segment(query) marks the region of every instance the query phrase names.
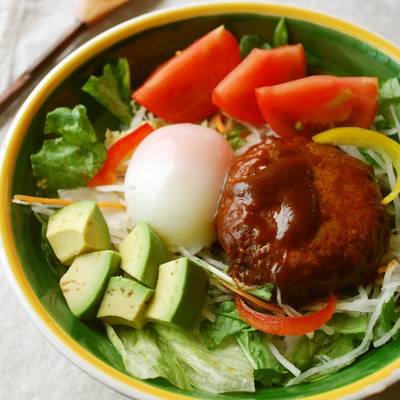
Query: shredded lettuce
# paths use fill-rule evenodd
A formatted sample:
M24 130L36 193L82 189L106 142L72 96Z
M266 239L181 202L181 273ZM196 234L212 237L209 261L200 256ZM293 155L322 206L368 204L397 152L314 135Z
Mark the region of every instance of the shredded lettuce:
M129 63L127 59L121 58L115 63L106 64L103 69L103 75L97 77L92 75L81 89L90 95L101 104L115 116L125 125L129 125L133 116L133 111L130 102L131 88Z
M198 389L213 393L236 392L255 392L253 369L239 348L235 341L226 342L213 351L207 350L193 337L177 329L155 324L147 326L143 331L125 327L106 327L108 337L122 358L126 369L132 375L142 379L161 377L168 379L171 383L184 390Z
M283 46L288 44L289 40L289 36L285 18L281 18L276 27L274 32L273 39L273 47L278 47Z

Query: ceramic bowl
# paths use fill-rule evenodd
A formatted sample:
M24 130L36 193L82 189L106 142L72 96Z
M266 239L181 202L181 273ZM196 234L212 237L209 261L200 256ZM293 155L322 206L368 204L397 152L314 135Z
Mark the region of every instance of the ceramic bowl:
M400 360L400 341L395 341L369 352L352 365L321 381L287 388L262 389L254 393L231 394L215 396L206 393L181 391L162 379L143 381L130 377L125 371L121 359L106 337L101 325L83 323L73 317L69 311L58 287L58 283L43 256L40 243L40 226L29 208L11 204L12 194L35 194L35 185L30 166L30 155L39 149L43 140L42 129L46 113L57 106L72 106L81 102L86 105L97 127L112 126L116 122L79 89L91 73L97 73L103 64L118 57L128 57L132 66L133 87L139 85L152 69L205 33L222 24L236 35L258 33L270 40L278 19L284 15L287 19L291 43L302 42L308 52L318 57L322 61L314 66L315 70L328 70L345 75L373 75L381 78L398 76L400 72L400 50L384 39L359 27L327 15L293 7L244 2L205 3L152 13L123 23L96 37L72 53L45 77L25 102L14 121L2 149L2 161L0 181L0 225L3 244L2 259L6 274L25 309L38 328L61 352L82 369L102 382L129 396L139 399L198 399L332 399L344 396L355 399L382 389L399 376Z

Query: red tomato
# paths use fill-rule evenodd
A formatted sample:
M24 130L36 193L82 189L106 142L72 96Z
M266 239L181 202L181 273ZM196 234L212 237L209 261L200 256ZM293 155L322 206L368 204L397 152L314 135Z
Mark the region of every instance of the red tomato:
M330 295L327 305L320 310L312 314L303 316L294 317L278 316L262 313L254 310L249 307L240 296L236 295L235 298L236 306L239 314L243 320L253 327L265 333L279 335L300 336L314 331L320 328L328 322L332 317L336 308L336 296Z
M296 45L285 46L269 50L253 49L249 55L217 86L213 93L213 101L215 105L228 114L238 120L256 124L263 124L265 121L258 107L254 90L260 87L274 85L303 77L306 75L306 61L304 49L300 43Z
M352 126L364 128L370 127L376 115L378 103L378 79L371 77L346 77L342 78L331 76L311 76L302 79L273 86L260 88L256 90L257 101L261 111L273 130L282 136L301 135L308 138L315 134L327 129L339 126Z
M133 93L132 98L156 115L170 122L197 122L207 117L216 111L216 107L212 103L212 92L217 85L234 67L240 63L240 53L237 41L233 35L222 26L221 26L202 37L155 70L140 88Z

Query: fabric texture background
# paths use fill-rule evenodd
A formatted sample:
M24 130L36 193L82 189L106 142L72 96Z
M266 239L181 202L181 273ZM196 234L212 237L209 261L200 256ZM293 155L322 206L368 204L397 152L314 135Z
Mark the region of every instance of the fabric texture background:
M69 362L43 338L26 316L13 293L0 267L0 302L2 314L0 320L0 400L61 400L68 399L91 400L121 400L126 398L91 378ZM0 93L4 90L33 60L74 23L74 0L0 0ZM310 0L297 0L287 1L281 0L276 2L301 6L327 12L354 22L382 35L400 45L400 0L336 0L332 1ZM178 5L189 4L189 0L130 0L132 1L106 20L77 39L59 58L60 60L68 53L89 38L115 24L152 10ZM30 86L5 113L0 115L0 142L4 137L12 117L36 82L33 82ZM370 400L393 400L399 398L400 383L379 395L375 396Z

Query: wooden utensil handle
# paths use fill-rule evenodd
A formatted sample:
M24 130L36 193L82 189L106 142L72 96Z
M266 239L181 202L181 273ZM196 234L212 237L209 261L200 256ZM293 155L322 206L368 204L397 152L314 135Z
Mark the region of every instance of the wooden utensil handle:
M0 95L0 113L5 110L18 93L20 93L27 83L31 81L32 77L42 69L49 61L63 50L86 26L81 21L77 21L70 30L66 32L63 36L34 63L7 88L5 92Z

